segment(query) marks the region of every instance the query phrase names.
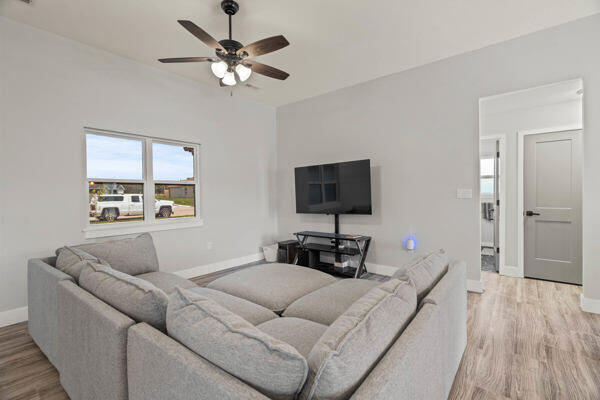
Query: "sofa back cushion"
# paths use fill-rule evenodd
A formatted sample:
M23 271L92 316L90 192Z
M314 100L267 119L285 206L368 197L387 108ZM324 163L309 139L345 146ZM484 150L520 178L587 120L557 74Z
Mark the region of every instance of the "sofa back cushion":
M78 248L66 246L61 249L56 260L56 268L65 273L73 277L76 282L78 282L82 270L90 261L108 266L110 266L107 262Z
M168 299L167 295L151 283L115 270L105 265L89 262L82 270L79 280L80 286L109 305L122 312L138 322L145 322L161 330L165 331L165 322Z
M309 376L301 397L305 399L348 399L401 333L414 315L417 305L415 288L410 282L393 279L370 290L355 302L339 317L329 327L317 342L308 356Z
M449 260L445 251L440 249L415 260L401 268L393 274L393 278L404 280L408 280L413 283L416 288L417 294L417 300L419 304L424 298L444 275L448 269Z
M107 262L114 269L125 273L129 275L137 275L145 273L154 272L159 270L158 260L152 238L150 234L145 233L135 238L121 239L104 242L84 244L72 246ZM57 249L57 254L59 257L65 248Z
M170 297L167 312L167 328L168 334L202 357L249 384L270 397L278 399L293 399L300 391L306 379L308 371L307 361L297 350L290 345L274 338L261 331L241 317L229 311L209 298L178 287Z

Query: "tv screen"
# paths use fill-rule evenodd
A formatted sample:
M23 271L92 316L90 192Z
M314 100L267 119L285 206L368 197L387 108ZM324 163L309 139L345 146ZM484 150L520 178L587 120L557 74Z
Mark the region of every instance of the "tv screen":
M360 160L347 162L299 167L295 168L296 213L322 214L372 214L370 167L370 160Z

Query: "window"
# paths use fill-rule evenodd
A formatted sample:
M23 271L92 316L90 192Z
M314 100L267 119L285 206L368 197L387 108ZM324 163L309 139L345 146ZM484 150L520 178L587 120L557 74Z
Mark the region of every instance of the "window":
M198 161L199 145L165 140L147 137L85 129L86 175L89 208L89 226L86 230L86 237L92 237L165 229L166 220L176 219L180 222L200 223L197 207L199 194ZM87 233L118 228L119 232L103 234Z
M482 158L480 161L480 193L483 195L493 195L495 190L494 186L495 178L495 158Z
M161 143L152 143L153 167L153 173L155 184L155 200L157 204L157 218L174 218L195 216L195 188L194 165L194 147Z

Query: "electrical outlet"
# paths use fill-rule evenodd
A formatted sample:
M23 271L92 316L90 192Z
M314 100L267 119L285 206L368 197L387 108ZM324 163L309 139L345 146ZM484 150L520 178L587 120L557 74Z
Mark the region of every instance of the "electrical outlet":
M208 250L212 250L213 246L213 242L212 241L208 241L210 242L207 242L207 248Z

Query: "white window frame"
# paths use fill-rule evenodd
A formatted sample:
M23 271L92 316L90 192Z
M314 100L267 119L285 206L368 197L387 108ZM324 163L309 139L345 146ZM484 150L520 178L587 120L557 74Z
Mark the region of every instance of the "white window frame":
M118 132L86 127L83 131L83 159L85 206L86 213L85 218L84 237L91 238L125 235L145 232L198 227L204 225L201 217L200 196L200 144L175 140ZM142 141L142 180L87 178L87 149L86 134L105 136ZM89 181L98 182L112 182L135 183L143 184L144 210L144 221L121 222L106 224L89 224ZM154 181L153 174L153 156L152 143L157 143L180 146L192 147L194 151L194 181ZM194 185L195 191L195 216L172 218L156 219L154 212L155 184L163 184Z
M482 200L488 201L491 197L492 200L494 196L494 194L497 189L495 186L495 181L494 184L494 192L492 193L482 193L481 190L481 180L484 179L495 179L495 175L482 175L480 170L480 196ZM490 159L495 160L495 157L492 155L485 155L480 157L480 161L486 159ZM496 172L494 168L494 173Z

